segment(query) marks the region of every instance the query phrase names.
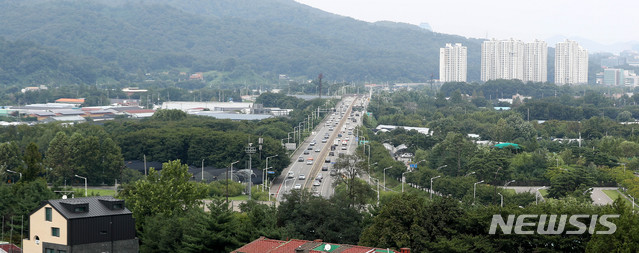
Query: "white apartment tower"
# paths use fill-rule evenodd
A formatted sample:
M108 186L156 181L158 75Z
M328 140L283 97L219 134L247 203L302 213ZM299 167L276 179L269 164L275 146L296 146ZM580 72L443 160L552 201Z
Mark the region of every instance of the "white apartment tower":
M482 42L481 63L481 80L484 81L499 79L516 79L523 80L524 74L523 75L524 70L523 66L524 60L524 44L522 41L513 39L500 41L493 39L493 40Z
M587 50L578 45L578 42L567 40L566 41L557 43L555 51L555 84L584 84L588 82L588 54Z
M453 45L451 43L447 43L445 47L440 49L440 70L439 74L440 82L467 82L467 47L462 45L461 43L457 43Z
M547 54L548 50L547 43L543 41L536 40L530 43L525 43L524 48L523 77L522 82L547 82Z
M515 79L521 80L524 82L547 82L547 45L545 42L536 40L531 43L525 43L519 40L509 39L511 40L497 40L493 39L482 43L481 64L481 81L486 81L498 79L506 79L510 80Z

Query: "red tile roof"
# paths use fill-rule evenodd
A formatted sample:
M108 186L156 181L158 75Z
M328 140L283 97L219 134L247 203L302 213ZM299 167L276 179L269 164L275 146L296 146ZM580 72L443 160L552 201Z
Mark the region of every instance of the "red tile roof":
M295 249L307 243L309 241L293 239L289 241L280 246L275 249L271 250L270 253L284 253L295 252Z
M299 247L306 248L305 252L314 253L325 253L324 251L312 250L322 243L320 242L308 241L304 240L292 239L288 241L277 240L261 237L232 252L237 253L295 253L295 250ZM380 252L386 252L381 249L370 247L340 244L330 244L340 246L336 249L341 253L355 253ZM389 252L397 253L397 251L391 250Z
M271 252L269 251L281 245L285 242L283 241L268 239L264 237L260 237L254 241L232 252L241 253L262 253Z
M0 244L0 253L3 249L4 252L9 252L20 253L23 251L20 248L13 244Z

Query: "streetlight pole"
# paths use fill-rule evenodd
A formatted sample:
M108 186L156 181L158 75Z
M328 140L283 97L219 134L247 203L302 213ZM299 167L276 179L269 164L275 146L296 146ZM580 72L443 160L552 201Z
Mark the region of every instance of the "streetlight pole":
M85 183L85 197L88 197L87 183L87 179L88 178L84 177L78 175L76 175L74 176L82 179L84 179Z
M430 179L430 198L432 201L433 195L433 180L438 178L442 176L437 176Z
M476 185L479 184L484 183L484 180L481 180L481 181L474 183L473 199L473 201L472 205L475 205L476 193Z
M226 202L228 205L229 201L229 195L228 186L229 180L228 169L227 171L226 188ZM238 161L232 162L230 165L231 174L230 175L231 180L232 180L233 170L233 164L235 164L239 162L239 159Z
M632 211L634 215L635 203L635 198L633 196L629 195L628 195L632 200Z
M402 175L402 194L404 191L405 175L406 173L410 173L412 171L406 171L408 172L403 172Z
M500 195L501 199L500 209L503 208L503 195L500 193L498 193L496 194Z
M201 171L202 169L201 176L201 180L203 183L204 177L204 173L203 175L204 171L204 163L205 159L202 159L202 167Z
M512 181L507 181L509 182L505 183L504 187L506 187L511 183L515 182L517 180L510 180Z
M276 157L279 155L275 154L277 155L270 156L266 158L266 163L265 170L263 172L263 184L262 186L263 192L266 188L267 190L267 184L266 186L268 180L266 179L268 178L267 173L269 167L268 166L268 162L270 158Z
M447 165L443 165L438 167L435 169L437 170L447 167Z
M20 179L20 181L22 177L22 173L21 172L17 172L12 170L7 169L6 171L11 173L18 174L19 174Z
M473 172L471 172L465 175L464 177L471 176L469 175L475 174L474 170Z
M392 167L393 166L389 167L383 169L384 181L383 187L386 192L386 186L385 188L386 182L386 175L385 177L386 170L392 168Z

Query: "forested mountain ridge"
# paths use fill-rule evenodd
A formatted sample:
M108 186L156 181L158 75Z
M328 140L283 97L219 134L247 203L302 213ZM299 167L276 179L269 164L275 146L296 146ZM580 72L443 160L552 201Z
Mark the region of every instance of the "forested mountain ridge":
M10 42L0 37L0 84L26 84L37 85L42 84L55 86L60 83L53 82L52 80L67 84L79 84L94 83L98 75L109 75L115 77L119 76L118 71L108 70L110 68L103 66L99 66L92 60L76 57L52 48L43 47L31 42L19 41Z
M237 69L255 72L266 78L275 78L279 73L294 76L314 76L322 71L328 79L351 81L426 81L432 76L438 78L439 48L445 44L459 42L469 47L469 80L479 80L480 40L435 33L411 25L388 22L369 23L324 12L298 3L292 0L249 0L183 1L179 0L137 1L116 0L68 1L27 0L18 2L8 1L0 2L0 24L0 35L10 40L27 40L66 51L72 54L97 58L103 63L114 64L129 72L188 68L193 71L217 70L230 72Z

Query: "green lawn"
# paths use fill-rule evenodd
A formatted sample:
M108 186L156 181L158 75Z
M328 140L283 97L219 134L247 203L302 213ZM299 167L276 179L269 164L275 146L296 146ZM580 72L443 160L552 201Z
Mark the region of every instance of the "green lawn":
M237 196L229 197L229 200L248 200L248 195L241 195Z
M516 192L515 189L502 189L504 193L513 195L517 193Z
M626 198L621 195L618 191L619 190L602 190L604 193L614 201L615 200L618 198L622 198L627 205L630 206L632 205L632 202Z
M88 189L88 196L98 195L101 196L111 196L115 195L115 191L114 190L94 189ZM84 187L73 187L73 190L82 194L83 196L84 192ZM76 197L83 197L81 196L77 196L77 194L76 193Z

